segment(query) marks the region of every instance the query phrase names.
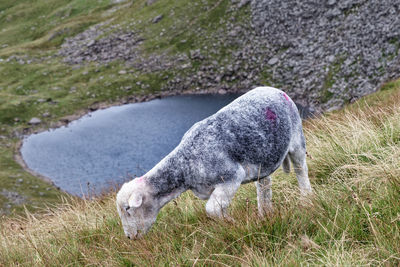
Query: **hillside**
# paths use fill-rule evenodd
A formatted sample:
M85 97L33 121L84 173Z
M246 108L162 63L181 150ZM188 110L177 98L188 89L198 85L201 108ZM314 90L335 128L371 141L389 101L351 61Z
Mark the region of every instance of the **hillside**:
M39 0L33 4L29 1L0 2L0 88L0 191L0 213L8 214L23 211L23 204L31 209L59 201L60 192L56 188L26 172L16 161L15 156L24 135L63 125L89 111L115 104L142 101L161 95L167 95L179 92L173 85L167 85L177 76L199 68L199 64L194 61L193 66L182 64L182 58L199 57L196 48L205 42L198 29L205 35L224 24L227 17L239 20L248 13L248 8L239 9L231 6L229 1L160 1L149 5L146 0L115 3L108 1L69 1L55 0L49 1ZM172 71L166 67L172 64L180 68ZM68 58L81 58L82 62L71 62ZM224 52L216 62L223 60L228 55ZM71 51L76 51L79 55L71 55Z
M115 207L115 192L92 200L65 200L64 204L45 210L39 216L29 213L23 218L9 218L1 221L0 265L36 266L81 265L122 266L210 266L309 266L397 266L400 261L400 126L399 115L400 81L386 84L380 92L357 102L341 111L324 115L305 122L305 131L308 144L310 178L315 194L308 204L300 204L297 183L293 173L289 177L280 171L273 175L274 212L263 219L257 217L256 191L253 184L242 186L236 195L230 210L235 222L217 221L206 217L203 202L187 192L164 207L151 231L142 240L130 240L125 237Z
M180 265L240 265L248 266L273 265L321 265L334 266L375 265L397 266L400 261L400 145L400 126L399 121L400 81L392 81L399 77L400 6L395 0L374 1L358 0L301 1L209 0L87 0L16 0L0 2L0 265L10 266L75 265L127 266ZM90 111L116 104L145 101L157 97L184 93L227 92L246 91L257 85L268 85L282 88L294 99L314 111L332 111L319 117L305 122L310 179L316 194L309 205L300 205L295 175L286 176L280 171L273 176L275 212L263 220L257 217L256 195L254 185L242 186L230 210L236 222L214 221L205 216L204 202L187 193L164 207L150 234L141 240L131 241L125 238L114 206L115 191L90 200L78 199L68 196L50 184L26 171L19 163L18 150L24 135L61 126ZM359 99L378 90L375 94ZM331 112L344 106L343 110Z
M36 1L19 0L0 2L0 214L21 213L25 204L30 211L58 201L63 192L25 171L18 163L17 153L23 135L63 125L89 111L115 104L143 101L156 97L186 92L193 93L216 92L222 93L248 90L257 85L269 85L283 88L294 99L313 110L336 109L378 89L380 84L399 75L399 30L398 4L393 1L329 1L325 4L316 1L305 4L278 1L180 0L159 0L111 1L107 0L73 1L60 0Z

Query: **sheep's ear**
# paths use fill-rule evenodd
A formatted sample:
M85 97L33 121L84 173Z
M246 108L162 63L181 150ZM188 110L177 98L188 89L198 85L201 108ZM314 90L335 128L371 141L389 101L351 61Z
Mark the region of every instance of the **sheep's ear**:
M128 203L130 208L131 207L136 208L140 207L143 201L143 195L140 193L136 194L134 194L130 197Z

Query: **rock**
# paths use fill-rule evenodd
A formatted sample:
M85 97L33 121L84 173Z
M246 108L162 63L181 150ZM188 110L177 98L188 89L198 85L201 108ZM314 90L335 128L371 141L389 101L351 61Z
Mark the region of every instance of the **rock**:
M146 3L148 6L153 4L158 1L156 0L147 0Z
M154 19L153 17L152 23L157 23L162 20L163 16L164 15L160 15L156 16Z
M50 117L50 113L48 112L44 112L42 115L43 118Z
M120 28L116 25L110 26L107 22L95 25L74 37L65 39L58 54L69 64L77 64L70 68L79 68L88 62L106 63L117 60L127 62L131 68L143 73L155 73L167 70L170 74L161 86L161 90L194 90L198 87L198 91L223 89L228 91L247 90L262 83L279 84L297 100L318 109L336 108L357 96L357 98L377 90L381 83L400 76L400 66L398 45L400 38L400 17L396 16L398 9L396 0L368 1L362 0L328 0L324 2L287 0L231 0L227 12L227 18L220 22L225 26L210 31L200 28L192 29L207 41L201 47L196 44L188 54L179 53L168 55L152 54L144 57L138 48L142 40L138 33ZM251 20L239 20L235 17L238 7L244 7L250 3ZM321 104L321 93L324 89L324 85L329 84L329 91L332 95ZM29 62L28 58L12 55L7 60ZM175 12L166 10L167 14L173 17ZM154 0L145 0L148 5L154 4ZM155 24L163 18L153 18ZM172 32L162 31L163 36ZM149 86L140 84L142 88ZM220 57L223 53L229 55ZM135 28L133 23L131 29Z
M327 60L329 60L327 61L331 63L335 61L335 56L331 55L332 56L328 56Z
M336 4L336 0L329 0L327 4L329 5L327 6L332 6Z
M277 62L278 64L279 59L276 57L271 58L268 62L268 65L271 65L272 66L276 64Z
M35 117L34 117L32 118L31 118L29 122L28 123L28 124L33 125L37 125L41 123L41 120L39 118Z
M1 193L0 191L0 195L1 195L7 199L13 204L17 205L21 205L25 203L26 201L26 197L23 196L16 192L5 190L7 189L2 189Z
M192 50L188 53L190 54L190 59L203 59L203 57L200 51L200 49L195 49L197 50Z
M223 95L227 93L228 92L224 89L219 89L218 91L218 95L219 94Z
M87 47L89 47L93 46L96 42L95 40L91 40L87 43Z
M123 75L127 74L127 71L125 70L120 70L118 73L118 74Z
M250 3L250 0L241 0L238 5L239 8L241 8Z

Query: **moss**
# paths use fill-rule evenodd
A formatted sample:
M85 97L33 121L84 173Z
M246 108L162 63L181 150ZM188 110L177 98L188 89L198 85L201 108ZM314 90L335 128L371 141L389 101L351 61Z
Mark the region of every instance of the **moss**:
M333 86L335 82L336 76L339 73L345 59L345 56L341 56L331 65L327 74L324 80L323 84L320 99L321 97L321 102L324 103L328 102L334 95L335 94L329 90L333 87Z

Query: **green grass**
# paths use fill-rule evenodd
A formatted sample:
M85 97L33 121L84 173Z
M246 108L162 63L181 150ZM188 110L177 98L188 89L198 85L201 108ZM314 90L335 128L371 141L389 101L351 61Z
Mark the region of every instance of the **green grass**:
M91 24L97 22L96 16L101 10L110 6L109 1L105 0L74 1L56 0L45 1L41 0L29 1L23 0L17 1L3 1L0 5L0 25L2 30L0 32L0 44L7 45L6 52L14 51L22 47L33 47L38 48L42 45L46 48L53 47L60 44L62 40L60 36L65 37L72 36ZM54 33L58 30L58 38L54 40Z
M92 200L69 200L53 209L47 209L40 216L28 213L25 217L6 219L1 223L0 264L27 266L36 265L169 266L202 266L206 265L227 266L300 266L304 265L319 266L397 266L400 261L400 125L399 118L400 80L386 85L382 91L357 102L341 111L330 113L308 121L304 125L310 158L308 160L310 178L315 194L306 204L301 201L296 180L293 174L288 176L279 171L273 175L274 212L262 219L257 216L256 192L252 184L241 186L229 211L235 222L214 220L207 217L204 210L205 202L198 199L188 192L171 202L162 209L154 226L144 238L139 240L129 240L124 236L115 207L115 192Z
M0 134L0 174L0 187L27 197L25 204L30 211L49 203L59 202L60 193L51 186L23 171L13 158L16 152L19 139L14 137L30 131L42 130L59 125L58 121L66 116L85 113L89 107L98 104L109 104L122 102L128 98L160 91L169 81L163 77L168 76L172 79L176 73L191 72L196 71L199 64L193 61L192 68L182 71L167 70L149 73L143 73L118 61L107 64L88 63L78 68L63 63L61 58L53 56L66 38L74 36L94 24L107 21L123 30L136 32L145 39L140 48L143 55L151 57L154 53L174 57L178 54L187 54L193 49L201 49L203 54L208 52L203 48L213 43L212 34L218 29L223 29L226 19L244 20L248 15L248 10L244 8L234 12L226 12L230 1L210 1L167 0L159 1L148 7L145 0L129 1L119 4L112 4L107 0L74 1L58 0L4 1L0 3ZM20 213L24 206L9 201L0 194L0 213L8 204L12 206L7 211L14 213ZM39 190L29 185L21 185L16 183L19 177L35 185L40 185L40 190L49 187L44 196L37 197ZM221 47L215 58L219 63L230 56L229 47ZM33 116L42 119L42 124L32 130L27 123ZM155 24L150 21L161 13L164 19ZM119 70L126 70L127 74L123 75L119 74ZM145 89L138 85L145 84ZM51 116L43 117L47 113Z
M343 65L344 59L345 57L342 56L331 65L327 74L325 78L321 93L321 102L324 103L328 102L334 95L335 94L330 91L329 91L332 87L334 83L335 77L340 70L342 65Z
M187 193L166 206L149 234L143 240L131 241L125 238L115 208L114 193L90 201L66 197L48 184L24 171L14 158L19 140L16 135L24 132L31 117L40 117L44 122L34 130L47 129L67 115L78 114L96 103L115 103L130 96L150 93L135 84L139 82L150 85L151 91L159 91L166 82L162 77L174 75L163 71L144 74L119 62L103 65L92 63L76 68L67 65L53 55L63 40L98 22L113 19L111 23L139 33L145 40L140 48L144 54L162 53L172 57L196 49L207 55L213 41L213 33L217 30L224 31L227 19L245 21L248 15L248 9L228 12L229 0L215 1L161 0L150 6L145 5L145 0L131 1L117 5L110 5L108 1L17 0L0 2L0 58L5 59L16 54L24 60L24 65L14 60L0 63L0 189L18 193L26 198L26 212L23 205L12 203L0 193L0 208L11 212L14 216L2 217L0 227L0 265L100 265L104 266L193 265L243 265L248 266L283 265L295 266L302 265L352 266L357 265L398 265L400 260L400 186L399 159L400 125L399 121L400 81L394 81L385 85L380 92L355 103L342 111L334 112L305 123L305 131L308 144L310 177L315 193L310 204L300 204L295 176L286 176L280 172L274 175L274 194L275 212L265 219L257 218L255 189L253 185L242 186L236 196L230 211L235 223L208 219L204 211L204 202ZM211 54L222 66L229 57L234 44L218 48L215 55ZM150 21L160 13L165 17L155 25ZM125 76L118 73L121 69L129 71ZM326 81L326 88L330 88L330 75ZM124 7L113 12L108 11L119 6ZM41 117L45 112L50 113L51 117ZM198 66L192 61L194 72Z

